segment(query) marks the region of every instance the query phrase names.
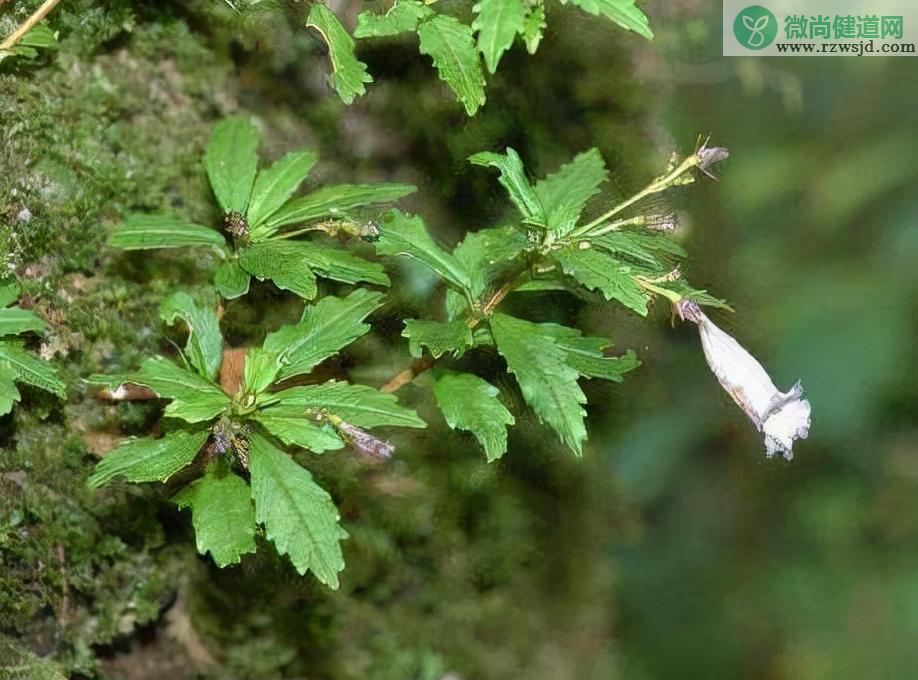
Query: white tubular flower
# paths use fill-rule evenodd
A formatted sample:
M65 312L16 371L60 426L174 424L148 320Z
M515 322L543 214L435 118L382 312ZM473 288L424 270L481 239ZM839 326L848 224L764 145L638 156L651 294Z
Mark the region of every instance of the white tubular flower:
M793 441L807 438L810 425L810 403L803 398L803 389L798 381L786 394L779 391L761 364L732 337L714 324L695 302L683 299L674 305L681 318L695 323L698 327L706 360L723 388L745 412L759 431L763 432L767 457L780 453L789 461L793 458Z

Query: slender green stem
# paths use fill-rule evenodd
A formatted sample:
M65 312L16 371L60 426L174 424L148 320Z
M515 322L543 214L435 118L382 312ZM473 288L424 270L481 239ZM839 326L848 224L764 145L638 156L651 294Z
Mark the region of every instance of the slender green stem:
M696 153L687 158L678 166L667 174L657 178L639 192L611 209L602 215L587 224L575 229L568 237L575 239L585 235L614 216L646 197L663 191L669 188L686 172L699 164L700 160Z

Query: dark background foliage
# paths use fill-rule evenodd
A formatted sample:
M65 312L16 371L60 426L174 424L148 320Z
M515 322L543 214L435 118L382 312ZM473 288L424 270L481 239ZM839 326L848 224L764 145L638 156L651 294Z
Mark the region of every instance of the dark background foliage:
M241 18L221 2L63 1L49 20L62 39L59 50L36 61L7 60L0 69L0 238L34 308L53 324L45 345L72 386L66 405L28 389L23 404L0 422L0 678L513 678L905 678L918 666L918 515L916 285L916 72L912 59L725 59L720 56L720 4L692 1L644 3L658 37L652 44L568 8L552 5L547 37L535 58L515 47L489 82L487 106L468 120L409 39L361 43L359 54L378 78L367 96L344 108L327 87L321 42L301 28L301 3L258 3ZM305 145L322 152L313 181L413 181L421 190L408 201L445 245L513 215L493 176L464 162L475 151L514 145L537 175L550 171L578 151L597 145L612 170L608 197L623 197L657 173L672 150L691 152L699 132L732 149L719 183L701 183L666 199L682 217L690 280L730 300L737 312L716 317L772 369L782 388L801 377L813 405L813 429L793 463L764 460L761 440L709 375L693 328L671 327L668 309L656 309L649 323L613 307L586 307L565 295L541 294L524 302L544 318L575 320L637 351L645 364L622 385L590 384L590 441L583 461L574 461L532 417L519 418L505 459L488 466L467 437L448 431L421 385L401 394L433 424L426 432L392 436L400 448L392 464L373 468L347 452L305 460L339 501L350 537L341 591L332 593L264 550L223 572L196 555L188 518L168 502L169 488L118 487L91 495L83 484L97 452L121 435L151 432L159 417L156 404L100 405L76 380L94 370L133 366L148 352L174 352L155 310L165 293L182 284L206 299L209 262L198 254L127 255L103 248L105 236L125 210L167 210L204 222L214 216L198 158L214 120L240 109L256 115L268 158ZM439 295L423 271L405 265L372 333L322 371L379 385L408 361L399 319L428 308ZM228 340L242 346L297 315L299 304L265 284L224 310ZM5 35L38 1L0 8L0 27ZM510 385L497 359L484 357L480 368ZM363 3L335 6L350 26Z

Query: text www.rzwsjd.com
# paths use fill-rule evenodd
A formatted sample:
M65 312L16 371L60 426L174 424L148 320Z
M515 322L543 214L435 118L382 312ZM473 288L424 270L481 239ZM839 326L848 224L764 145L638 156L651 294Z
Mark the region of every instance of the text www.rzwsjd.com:
M916 43L882 43L878 45L872 40L863 40L858 42L848 42L840 43L836 42L804 43L783 43L779 42L775 44L778 53L799 54L833 54L857 56L868 54L916 54Z

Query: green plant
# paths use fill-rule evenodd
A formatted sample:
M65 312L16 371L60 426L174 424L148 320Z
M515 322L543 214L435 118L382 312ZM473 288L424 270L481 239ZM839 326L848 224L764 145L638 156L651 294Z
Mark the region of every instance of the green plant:
M441 5L417 0L396 0L383 15L367 10L360 14L354 36L360 39L387 37L417 32L420 53L429 56L442 79L471 117L485 102L485 76L481 64L482 58L488 73L494 74L503 55L520 36L530 54L536 53L546 27L546 9L544 0L480 0L471 7L474 17L470 24L462 20L468 12L463 12L457 17L439 9ZM327 44L332 67L331 84L344 102L349 104L358 96L365 93L365 84L373 81L366 64L356 59L354 40L334 14L325 5L316 3L310 10L306 25L319 31ZM605 18L648 39L654 38L647 18L632 0L569 0L575 5L593 15Z
M289 153L269 167L258 170L258 132L249 119L242 115L223 119L213 130L203 161L219 210L221 231L166 215L129 214L109 240L110 245L127 250L191 247L215 248L224 260L214 273L214 284L221 296L230 300L248 292L251 277L268 280L306 300L316 295L316 277L321 276L348 283L364 282L385 286L390 282L380 265L354 256L327 237L324 241L297 239L311 231L328 236L357 236L369 240L375 238L377 229L373 221L356 219L359 208L392 202L414 191L414 187L406 184L340 185L324 187L302 197L291 198L318 159L310 150Z
M591 149L533 185L527 179L521 159L512 148L504 154L482 152L469 158L473 164L495 168L521 218L517 224L472 232L450 253L432 241L421 218L393 210L383 221L377 248L381 255L408 255L432 269L447 286L443 307L437 319L408 319L403 333L418 363L393 379L384 389L395 391L443 357L459 358L474 348L496 349L516 378L525 401L573 453L579 456L586 436L584 404L587 400L577 381L582 377L622 381L623 375L640 364L632 351L616 357L608 355L611 340L583 335L580 330L552 323L536 323L503 313L498 307L509 294L562 289L580 295L593 290L645 317L651 300L658 296L674 304L684 299L711 306L726 306L724 302L686 284L676 264L686 253L666 233L675 228L675 216L646 212L630 217L618 217L643 199L694 181L693 168L707 173L709 165L726 156L725 150L703 146L682 161L674 156L665 172L641 191L593 219L581 220L581 215L608 175L599 151ZM515 419L497 398L498 389L476 375L439 369L434 376L433 393L450 427L473 432L491 461L506 452L506 429ZM424 348L430 353L426 361L422 357Z
M7 279L0 281L0 416L10 412L15 402L19 401L20 395L16 385L17 382L28 384L52 393L63 399L66 395L66 387L49 364L26 349L24 342L16 338L20 333L43 331L47 324L30 310L11 305L20 297L20 286L16 280Z
M379 426L426 427L414 412L397 404L395 397L365 386L336 381L289 387L291 379L306 375L319 363L370 330L364 319L382 303L380 293L357 289L345 298L328 297L306 308L300 321L269 334L261 347L248 349L241 384L228 394L217 382L223 358L223 342L216 314L208 307L197 305L187 293L179 292L164 300L159 316L169 324L181 319L189 330L183 354L184 366L162 357L149 358L135 374L90 376L87 383L106 388L117 399L133 386L145 387L169 403L165 410L166 424L163 437L131 439L106 455L98 464L88 483L95 488L120 477L132 482L168 481L184 470L205 472L175 495L177 505L191 509L199 553L210 553L217 564L224 567L256 549L255 536L260 525L279 553L288 555L299 574L311 570L320 581L337 589L339 571L345 566L338 541L346 537L330 495L286 452L285 447L320 454L350 445L373 456L389 457L392 446L365 431Z

